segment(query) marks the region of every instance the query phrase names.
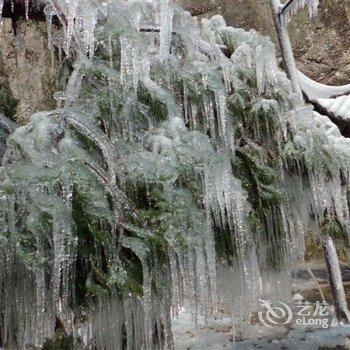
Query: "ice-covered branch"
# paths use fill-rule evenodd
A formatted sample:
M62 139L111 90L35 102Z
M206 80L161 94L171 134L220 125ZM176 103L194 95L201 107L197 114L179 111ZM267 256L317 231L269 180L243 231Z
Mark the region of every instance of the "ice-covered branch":
M284 4L280 11L280 13L283 13L288 10L288 9L293 3L294 2L298 1L296 0L290 0L285 4Z
M327 234L323 241L323 246L329 277L332 294L334 301L336 316L339 322L346 320L346 322L350 321L350 313L348 309L346 299L342 278L339 261L335 247L332 238Z
M280 14L284 16L285 20L288 22L289 18L295 15L298 11L299 10L304 8L307 7L310 17L314 16L317 12L317 11L319 4L319 0L290 0L285 4L284 4L280 11Z
M272 12L277 34L282 53L284 68L288 77L290 78L294 92L302 97L302 93L299 80L298 73L293 52L290 40L287 29L286 23L283 16L280 11L280 4L279 0L270 0Z

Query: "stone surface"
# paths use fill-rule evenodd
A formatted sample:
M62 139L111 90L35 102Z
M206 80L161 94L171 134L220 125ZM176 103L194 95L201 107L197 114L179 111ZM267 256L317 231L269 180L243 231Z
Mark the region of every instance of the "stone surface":
M58 75L58 66L53 57L53 60L47 46L47 41L46 24L42 22L28 21L17 22L17 35L15 36L13 32L11 20L5 19L0 29L1 33L0 40L0 84L9 87L13 97L18 100L15 118L19 123L25 123L28 119L30 115L37 111L53 109L54 101L52 96L57 87Z
M290 33L299 69L313 79L326 84L339 85L350 83L350 0L321 0L319 13L317 17L309 19L307 11L300 11L297 17L293 18L289 26ZM246 29L253 29L270 36L276 41L275 30L270 12L269 0L182 0L185 7L194 14L202 12L198 17L207 17L217 14L223 15L227 23L235 27L242 27Z

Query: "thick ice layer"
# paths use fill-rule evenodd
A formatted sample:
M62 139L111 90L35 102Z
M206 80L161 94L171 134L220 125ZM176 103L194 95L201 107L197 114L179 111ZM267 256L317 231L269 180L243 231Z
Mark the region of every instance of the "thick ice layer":
M169 2L169 0L161 0L160 3L160 46L159 53L162 58L166 57L169 53L170 49L170 45L172 38L172 30L173 26L172 25L173 21L174 11Z
M347 122L350 118L350 95L344 95L346 96L341 96L336 98L330 99L318 99L317 102L324 108L333 115Z
M307 96L311 101L315 101L319 99L328 99L347 94L350 92L350 84L342 86L335 86L325 85L312 80L302 73L298 71L299 78L302 90Z

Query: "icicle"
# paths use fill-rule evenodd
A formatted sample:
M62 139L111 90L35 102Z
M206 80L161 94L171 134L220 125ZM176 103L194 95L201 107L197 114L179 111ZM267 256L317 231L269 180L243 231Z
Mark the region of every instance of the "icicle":
M134 91L137 92L138 88L139 78L140 70L139 47L134 45L132 52L132 83Z
M169 350L175 350L174 347L173 335L172 332L171 325L170 304L171 306L169 293L167 290L167 294L165 297L165 301L163 310L162 314L162 318L164 327L164 349Z
M124 314L125 312L125 329L127 342L127 346L126 350L133 350L136 346L136 344L134 344L135 335L134 334L134 330L135 326L133 320L133 309L132 302L131 298L127 297L124 303L125 307Z
M109 97L111 113L112 113L113 120L116 120L116 108L114 100L115 96L115 89L116 91L115 84L116 86L115 78L110 75L109 74L108 79ZM107 45L108 45L109 62L109 66L112 71L113 67L113 43L112 36L109 36ZM107 133L115 134L115 129L111 130L111 125L109 129L107 126Z
M226 149L231 152L232 155L234 155L235 146L234 142L234 132L232 124L228 115L227 104L227 100L226 91L219 90L215 92L215 101L216 107L218 114L219 125L218 126L220 136Z
M29 0L25 0L25 16L26 20L29 20Z
M46 18L47 28L48 42L48 46L51 51L53 49L52 44L52 21L54 14L55 16L55 11L51 5L47 5L44 9L44 13Z
M150 78L150 66L151 66L150 62L150 58L147 52L144 52L140 63L140 74L142 77L143 78Z
M0 0L0 23L1 25L3 20L2 16L3 12L4 0Z
M96 6L93 5L88 2L85 3L83 7L83 13L82 17L83 29L84 43L85 49L89 54L90 60L93 56L94 52L94 31L97 21L97 11Z
M143 294L144 294L143 298L144 318L145 340L145 350L152 350L152 324L151 311L152 307L151 302L152 302L151 283L150 270L147 262L143 261L142 263L143 269Z
M186 123L186 125L189 121L189 107L188 94L188 90L186 85L184 83L183 90L183 103L182 103L184 114L184 119Z
M78 0L69 0L67 4L67 24L66 35L66 39L64 47L64 50L67 56L69 56L69 53L72 39L74 32L74 27L75 17L77 9L78 4Z
M196 289L197 279L194 262L194 257L195 255L193 249L188 249L185 256L185 264L186 282L185 287L189 297L190 297L192 322L194 322L197 328L198 314L198 297Z
M42 346L46 336L45 329L45 314L47 311L45 307L46 292L45 283L45 271L42 266L37 268L36 273L36 313L36 323L35 346L40 347ZM42 257L42 251L38 253L38 257ZM43 244L39 244L39 246Z
M268 88L275 85L277 82L277 70L278 70L276 61L274 44L270 43L266 43L264 46L260 45L256 48L256 59L255 57L256 64L256 68L257 84L259 93L263 94L268 91ZM260 59L264 56L264 60Z
M133 64L133 60L134 52L133 47L129 39L125 37L121 37L120 40L121 47L120 52L120 81L126 92L131 87L134 81L133 76L133 69L134 65Z
M222 137L225 144L227 144L228 141L227 136L227 125L228 121L227 118L227 114L226 97L225 92L221 91L217 92L216 93L216 105L218 113L220 124L219 128L221 137Z
M163 59L168 56L170 50L170 46L172 38L172 30L173 26L172 25L173 21L174 11L169 1L170 0L161 0L160 11L160 41L159 56Z
M212 222L210 212L210 207L209 198L206 198L206 211L207 225L205 238L204 242L205 252L207 260L208 278L209 279L208 284L210 287L211 300L213 308L215 313L218 306L217 276L216 265L216 255L214 239L214 235L212 227Z
M204 106L204 110L206 119L206 125L207 129L210 133L211 137L214 138L215 136L216 129L215 126L215 120L213 104L212 99L209 97L204 97L203 102Z
M75 63L75 65L74 70L71 75L67 85L66 91L65 102L65 108L67 108L71 106L78 98L80 93L81 83L83 78L85 65L82 60Z
M284 15L287 22L290 21L291 17L295 16L298 11L306 7L308 9L310 17L312 17L317 14L317 12L319 5L319 0L294 0L286 9L284 12Z
M178 316L178 312L181 305L180 284L179 286L180 280L180 278L179 278L177 265L176 256L173 252L169 252L169 256L171 272L172 284L172 309L173 317L177 317Z

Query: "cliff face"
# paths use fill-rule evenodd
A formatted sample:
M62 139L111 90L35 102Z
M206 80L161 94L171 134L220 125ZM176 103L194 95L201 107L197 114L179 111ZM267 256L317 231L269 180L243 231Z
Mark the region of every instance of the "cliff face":
M42 22L30 21L17 22L17 36L13 34L11 19L5 19L0 29L1 33L0 40L0 97L4 97L0 105L0 111L9 117L12 117L21 123L25 123L31 114L37 111L44 110L48 110L54 108L53 93L57 88L58 72L59 68L55 59L48 50L47 41L46 24Z
M321 0L318 16L310 20L307 11L300 12L297 17L293 18L290 24L289 29L295 55L299 69L315 80L328 84L340 85L350 83L350 0ZM269 0L183 0L183 5L195 15L199 13L199 17L209 17L215 14L222 14L229 25L246 29L253 29L270 36L276 41L275 30L270 12Z
M291 27L291 35L296 58L300 69L313 79L324 83L338 85L350 83L350 0L323 0L321 4L319 15L314 20L309 20L305 12Z

